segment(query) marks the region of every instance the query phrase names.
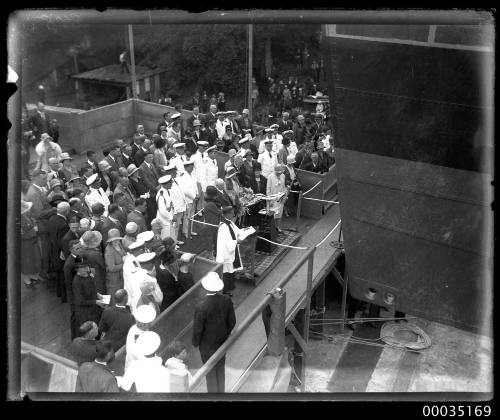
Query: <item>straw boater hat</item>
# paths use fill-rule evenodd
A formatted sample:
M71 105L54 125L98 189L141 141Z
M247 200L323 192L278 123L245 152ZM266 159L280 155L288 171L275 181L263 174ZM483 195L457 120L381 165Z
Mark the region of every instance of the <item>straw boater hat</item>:
M106 243L110 243L110 242L123 239L120 235L120 233L118 229L114 228L108 231L108 238L106 242Z
M249 114L249 110L247 109L243 109L242 112L242 114Z
M273 140L271 139L266 139L265 141L264 139L264 144L272 144L273 142Z
M293 130L285 130L287 131L283 131L282 134L283 136L288 135L293 135Z
M134 317L137 322L145 324L150 323L154 320L156 316L156 312L154 308L152 306L148 305L141 305L136 308L136 309L133 314Z
M32 202L28 202L23 200L21 200L21 215L24 214L30 210L33 205L33 203Z
M153 355L159 348L161 344L161 340L159 335L152 331L146 331L140 335L136 341L138 351L145 356Z
M80 242L84 247L89 248L95 248L99 246L102 240L102 236L100 232L98 231L86 231L82 236L80 239Z
M57 186L62 186L62 181L60 179L54 178L50 180L50 188L53 189Z
M50 159L49 157L48 163L51 164L55 163L59 163L59 159L55 157L51 157Z
M276 129L279 128L279 125L277 124L273 124L268 128L272 129Z
M47 133L42 133L40 137L41 141L48 140L53 140L53 138Z
M159 184L165 184L169 182L172 178L172 176L168 175L167 175L160 177L158 180Z
M204 289L210 292L217 292L222 290L224 286L224 284L217 273L215 272L209 272L202 278L201 283Z
M93 184L99 180L100 180L97 173L92 175L87 179L86 184L88 186L89 186Z
M233 177L237 174L237 172L236 168L232 167L229 167L227 170L226 174L226 178L229 179Z
M195 256L195 254L189 253L183 253L179 259L181 262L186 264L190 262Z
M145 231L143 232L138 234L136 240L145 243L152 240L154 237L154 233L151 231Z
M74 159L70 157L69 153L65 152L63 153L61 153L59 161L62 162L65 160L72 160Z
M138 169L135 164L130 164L127 168L127 172L129 177L134 173L139 170Z
M138 231L138 225L134 222L128 222L125 228L125 233L128 235L133 235L137 233Z
M72 176L68 182L68 183L74 181L78 179L80 179L82 178L78 175L76 174Z
M91 219L86 218L82 218L79 223L80 229L83 230L93 230L95 226L95 221Z

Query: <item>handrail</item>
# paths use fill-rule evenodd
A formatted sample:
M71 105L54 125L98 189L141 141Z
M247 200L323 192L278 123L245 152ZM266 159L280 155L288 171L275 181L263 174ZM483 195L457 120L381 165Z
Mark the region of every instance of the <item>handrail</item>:
M32 353L45 359L49 362L56 363L63 365L68 368L78 371L78 364L71 360L63 357L56 354L30 344L23 341L21 341L21 352L25 352Z
M266 294L265 298L261 301L232 333L228 338L196 373L190 385L189 390L191 392L198 386L200 382L214 367L247 328L262 312L272 298L271 294ZM301 268L303 263L307 260L314 254L316 247L311 247L301 256L297 262L283 277L274 287L275 288L285 286L294 274Z
M195 289L199 289L201 286L201 277L193 286L184 293L177 299L166 309L157 316L153 321L151 325L150 330L152 328L165 318L171 314L177 307L183 304L186 299L188 299ZM124 345L119 349L118 349L115 355L115 359L125 355L126 349L126 345ZM193 264L196 259L208 261L212 263L214 262L203 257L196 255L191 264ZM223 267L221 263L217 263L211 271L216 272Z

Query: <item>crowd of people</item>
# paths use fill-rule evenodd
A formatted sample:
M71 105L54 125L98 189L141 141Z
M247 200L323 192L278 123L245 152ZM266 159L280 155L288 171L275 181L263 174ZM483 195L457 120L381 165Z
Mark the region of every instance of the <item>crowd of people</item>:
M209 250L216 261L223 264L223 276L212 273L201 282L207 291L207 299L197 308L193 330L193 345L198 348L205 363L234 328L234 311L231 298L235 285L235 273L243 268L238 245L258 223L259 212L275 216L277 230L281 231L281 218L295 212L296 193L301 188L296 172L297 168L320 173L326 171L335 161L333 135L322 114L298 115L294 122L286 111L276 123L257 132L247 112L221 111L212 103L207 114L202 114L196 105L188 118L182 118L182 113L164 114L155 133L146 134L143 124L139 124L130 144L118 139L102 151L102 158L93 150L86 151L86 161L77 168L69 154L64 152L48 131L34 130L34 118L28 120L31 130L22 130L32 143L38 137L34 148L38 162L21 183L22 282L27 289L35 289L39 283L52 284L58 297L71 307L70 327L74 357L81 366L77 388L85 390L128 390L134 382L137 390L161 390L139 379L156 366L181 370L185 351L180 342L176 344L165 366L153 356L159 347L159 338L151 334L144 334L153 321L194 284L190 268L196 254ZM105 366L123 344L127 351L125 376L108 381L93 376L109 376ZM210 392L224 392L223 361L206 377ZM192 238L190 253L176 251ZM218 151L227 153L228 160L224 165L217 155ZM195 214L203 223L194 228Z

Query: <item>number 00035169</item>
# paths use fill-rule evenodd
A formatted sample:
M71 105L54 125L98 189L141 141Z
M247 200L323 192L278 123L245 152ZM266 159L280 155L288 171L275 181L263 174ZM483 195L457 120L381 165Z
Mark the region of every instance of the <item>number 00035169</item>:
M477 405L478 406L464 405L425 405L423 408L423 415L426 417L472 417L470 416L479 417L487 417L491 415L491 407L488 405L483 406Z

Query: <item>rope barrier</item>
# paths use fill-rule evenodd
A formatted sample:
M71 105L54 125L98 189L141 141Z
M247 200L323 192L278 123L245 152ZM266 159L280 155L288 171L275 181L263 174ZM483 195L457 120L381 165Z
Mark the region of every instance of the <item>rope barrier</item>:
M203 208L200 210L192 216L191 220L195 218L198 214L204 211L204 208Z
M303 197L304 196L313 190L320 184L322 183L322 181L318 181L315 185L305 192L303 193Z
M328 203L339 204L339 202L337 201L333 201L320 199L305 197L302 198L305 200L319 201L321 202Z
M323 244L328 237L336 230L341 223L341 220L339 220L339 221L333 229L324 237L322 241L315 246L316 248Z

